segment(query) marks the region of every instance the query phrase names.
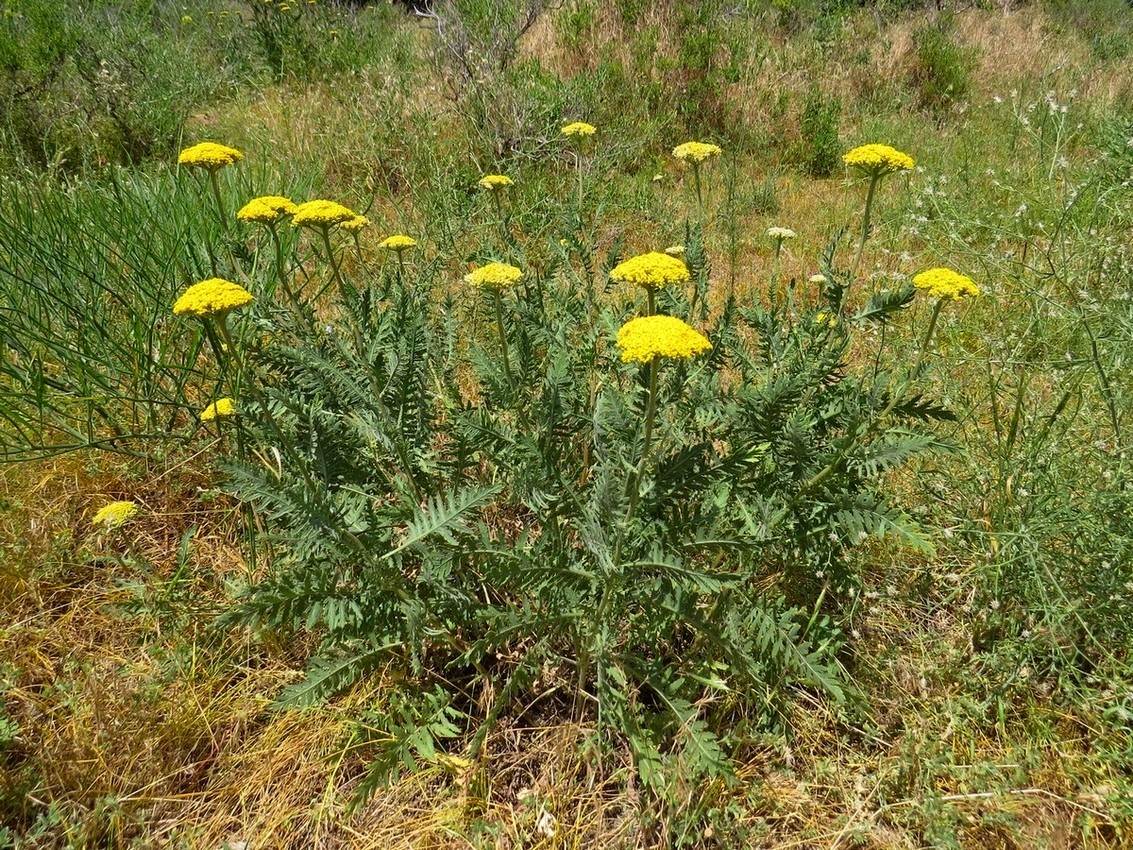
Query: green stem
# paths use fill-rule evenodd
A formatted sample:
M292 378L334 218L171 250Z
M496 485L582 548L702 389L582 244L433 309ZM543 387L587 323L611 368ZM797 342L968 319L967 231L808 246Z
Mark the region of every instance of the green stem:
M226 236L229 232L229 224L218 182L217 173L216 169L210 169L209 174L211 189L217 208L219 217Z
M703 232L705 222L704 217L704 207L702 193L702 186L699 163L694 162L692 166L693 168L695 189L697 201L698 217L702 232Z
M497 330L499 335L501 347L503 364L506 376L510 386L514 388L515 383L510 363L507 340L504 328L502 306L502 300L498 289L493 289L493 299L495 311Z
M944 298L938 298L934 306L926 332L922 340L916 361L910 374L910 380L914 381L919 377L927 350L933 334L944 302ZM891 410L895 402L891 401L889 406L885 412ZM894 399L898 398L895 393Z
M327 253L333 271L334 277L338 284L340 295L343 288L343 283L338 263L335 256L329 236L329 227L324 226L318 228L322 236L323 244Z
M783 241L783 237L777 237L773 261L771 284L770 300L773 306L776 301L776 295L780 272L780 258Z
M864 212L862 231L855 255L850 275L851 280L855 278L870 229L872 208L876 190L882 176L879 172L871 175Z
M649 286L644 287L647 297L646 316L652 316L656 314L655 301L655 295L653 287Z
M627 490L629 502L615 549L614 556L615 566L619 563L626 529L634 517L639 500L640 484L646 468L652 437L657 404L658 358L656 354L650 361L648 379L648 390L644 428L642 453L637 468L627 481Z
M499 220L501 236L501 250L506 250L509 242L509 235L507 225L502 206L502 201L500 195L501 189L494 189L492 194L496 207Z

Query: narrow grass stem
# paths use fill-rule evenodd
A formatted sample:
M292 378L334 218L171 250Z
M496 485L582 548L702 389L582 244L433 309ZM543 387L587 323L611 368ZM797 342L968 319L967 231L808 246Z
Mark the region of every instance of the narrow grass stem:
M224 231L226 235L229 233L229 224L222 196L220 191L216 169L209 169L209 177L212 194L216 205L218 214Z
M334 276L339 288L340 294L343 287L343 283L338 263L336 259L329 235L329 227L323 226L318 228L321 234L324 247L327 253L328 257Z

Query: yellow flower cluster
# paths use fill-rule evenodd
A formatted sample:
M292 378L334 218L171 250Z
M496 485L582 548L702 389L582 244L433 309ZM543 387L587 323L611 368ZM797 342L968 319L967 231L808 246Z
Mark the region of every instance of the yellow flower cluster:
M843 156L843 161L849 166L858 168L872 176L879 176L901 170L908 170L914 168L914 160L906 154L887 145L874 143L855 147Z
M690 141L676 147L673 151L673 157L683 161L691 161L698 164L710 158L717 157L722 154L722 149L716 145L702 142Z
M495 174L491 174L485 176L478 181L479 186L490 191L495 191L513 185L513 181L505 175Z
M262 196L253 199L243 206L236 215L239 220L251 223L274 224L283 216L293 215L298 207L288 198L280 196Z
M292 225L296 227L304 226L322 228L326 228L347 223L359 218L358 214L346 207L330 200L319 199L300 203L293 214Z
M221 144L210 142L202 142L181 151L178 158L179 164L204 168L210 171L214 171L224 166L236 163L243 158L243 154L238 150Z
M363 229L369 226L370 221L366 216L358 214L351 219L340 224L340 229L357 234Z
M913 277L913 283L919 289L925 290L929 295L940 298L951 298L955 300L963 297L980 295L981 291L971 278L947 268L934 268L923 271Z
M664 253L673 257L680 257L684 255L686 251L686 247L684 245L676 244L665 248Z
M387 237L378 244L378 248L400 252L416 246L417 244L416 240L410 236L398 234Z
M210 278L189 287L175 302L173 309L175 315L203 318L224 316L230 311L247 305L254 300L252 295L238 284L221 278Z
M210 404L200 412L199 417L201 421L211 421L220 418L227 418L236 415L235 403L233 399L229 397L224 397Z
M690 281L689 269L683 261L666 253L650 252L645 254L636 256L624 261L613 268L610 273L610 278L618 282L629 283L649 288L657 288L670 284Z
M515 284L522 276L522 271L514 266L497 262L492 262L475 270L464 276L464 282L479 288L498 289Z
M678 318L662 315L634 318L624 324L618 332L616 346L621 352L622 362L648 363L655 357L664 357L678 359L688 359L709 350L713 347L706 337Z
M570 137L582 137L591 136L596 133L596 127L586 122L574 122L566 125L561 129L562 135Z
M136 515L138 508L137 504L132 501L114 501L100 508L94 516L91 523L92 527L103 526L110 528L119 527Z

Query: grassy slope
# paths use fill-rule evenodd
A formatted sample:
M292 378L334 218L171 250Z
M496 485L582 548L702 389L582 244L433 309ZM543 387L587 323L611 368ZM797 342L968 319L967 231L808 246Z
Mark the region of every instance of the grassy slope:
M640 806L627 767L579 755L580 730L553 722L499 730L484 770L465 776L453 764L435 763L353 812L347 798L367 759L358 741L362 711L382 709L381 681L371 681L318 711L272 713L268 701L303 663L303 644L216 634L207 625L245 569L232 507L203 497L210 478L203 456L163 470L74 458L4 468L0 497L6 518L0 536L0 656L7 725L0 727L0 819L33 846L220 846L226 841L258 847L494 847L653 846L634 817ZM936 563L912 562L899 550L876 547L862 555L869 591L855 618L860 635L854 671L869 695L868 725L800 701L791 739L751 743L740 787L699 789L687 802L713 825L688 838L708 846L1021 847L1121 846L1132 793L1120 770L1129 734L1103 712L1107 691L1128 686L1118 670L1089 681L1007 671L978 650L989 626L986 565L1010 494L1012 456L979 453L978 433L994 430L983 412L954 435L974 453L898 482L929 524L970 532L942 540ZM879 276L941 262L982 264L991 298L947 320L940 343L942 388L982 412L999 385L985 379L987 331L1022 334L1027 314L1052 300L1034 276L1007 274L1008 261L987 254L972 219L1026 202L1054 207L1059 186L1037 141L1003 142L1017 127L1010 90L1018 89L1018 111L1054 90L1089 124L1065 151L1073 169L1094 155L1097 128L1114 108L1128 109L1133 83L1121 62L1099 61L1080 37L1054 32L1040 14L1026 11L961 15L961 40L979 50L968 110L943 123L898 106L915 19L877 28L869 16L857 17L821 62L810 41L774 39L725 95L750 125L795 136L798 96L817 72L848 104L841 135L849 143L883 139L914 153L925 168L904 191L889 186L866 267ZM453 200L429 195L439 183L452 186L493 166L482 138L466 140L440 79L421 75L391 98L389 80L374 72L343 87L285 85L200 117L196 134L224 139L322 183L328 196L376 199L370 217L436 233ZM770 214L751 199L737 221L737 281L751 290L770 273L770 255L759 236L771 222L793 226L801 236L785 255L784 272L805 279L828 232L856 215L860 192L834 181L814 181L787 170L777 180L778 213ZM629 245L680 240L666 229L678 192L657 196L648 178L659 169L671 184L681 176L665 159L667 128L648 127L655 140L646 162L619 170L605 189L611 238L624 231ZM134 546L156 566L152 576L123 569L121 541L97 539L85 526L93 505L129 495L147 508ZM522 49L565 73L595 69L599 48L567 50L550 20L531 31ZM518 202L537 220L539 193L560 176L535 157L513 161L527 185ZM791 145L741 160L739 185L760 186ZM1055 350L1076 332L1056 310L1028 342ZM1037 417L1052 391L1047 370L1025 389ZM1086 418L1069 433L1086 444L1103 409L1093 397ZM477 159L447 183L436 176L469 157ZM610 36L617 23L599 16L594 32ZM983 466L996 481L983 490L974 483ZM999 246L1004 257L1020 247L1006 235ZM667 813L674 833L688 811ZM926 202L937 213L919 224Z

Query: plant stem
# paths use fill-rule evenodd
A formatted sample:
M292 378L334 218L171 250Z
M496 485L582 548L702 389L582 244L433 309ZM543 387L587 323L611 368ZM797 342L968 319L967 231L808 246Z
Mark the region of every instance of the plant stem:
M704 217L704 207L702 193L702 186L699 163L694 162L692 166L694 175L694 182L697 201L698 217L702 232L703 232L705 222Z
M922 340L916 361L910 374L910 380L916 380L919 376L930 341L935 329L939 315L942 309L945 298L938 298L934 305L927 330ZM892 409L893 403L891 402L885 413ZM897 397L895 393L894 398Z
M871 175L864 212L862 231L855 255L850 274L851 280L855 278L867 238L870 230L872 207L877 186L880 181L882 175L878 173Z
M338 264L329 237L329 227L322 226L318 228L322 236L323 243L333 270L334 277L338 284L340 295L343 288L343 283Z
M226 236L229 232L229 224L218 182L217 173L216 169L210 169L209 174L211 189L216 204L219 217Z
M497 330L499 335L501 347L503 364L506 376L510 386L514 388L515 384L514 377L511 369L508 348L507 340L504 327L502 307L502 301L499 290L494 288L493 291L493 299L495 311Z
M655 296L653 288L649 286L645 286L646 296L647 294L646 316L651 316L655 314Z
M651 445L657 402L657 386L659 357L655 355L651 360L649 366L647 399L643 437L642 453L637 468L627 481L627 491L629 502L615 549L614 556L615 565L619 562L626 529L634 517L639 500L640 486L646 466Z

